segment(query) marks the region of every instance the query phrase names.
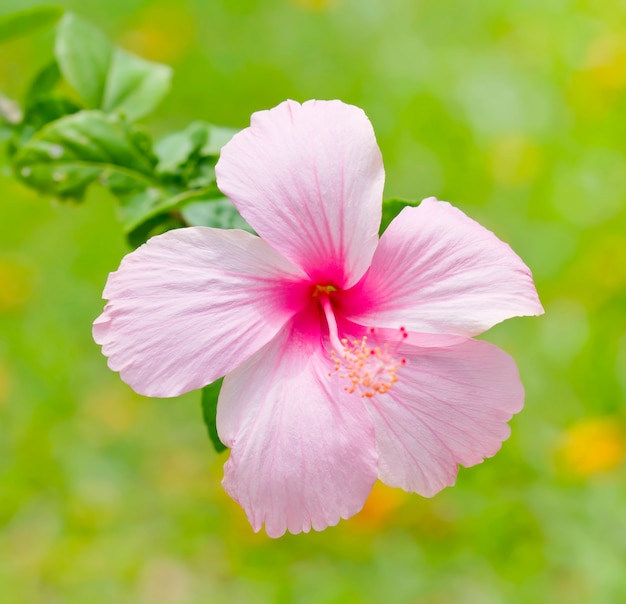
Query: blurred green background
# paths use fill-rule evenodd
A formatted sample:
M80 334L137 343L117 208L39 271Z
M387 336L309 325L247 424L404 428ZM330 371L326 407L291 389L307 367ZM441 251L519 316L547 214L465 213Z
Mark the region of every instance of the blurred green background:
M457 485L428 500L377 485L362 514L324 532L272 540L251 531L240 508L225 495L219 483L226 454L215 455L203 427L198 392L173 400L149 400L136 395L112 373L90 335L91 323L102 309L101 290L127 249L109 197L95 187L82 206L54 204L17 184L6 170L0 174L0 603L99 603L180 604L208 602L491 604L527 602L617 604L626 602L626 414L623 407L626 390L626 4L617 0L544 0L463 2L447 0L107 0L60 2L103 29L113 41L138 54L174 66L173 92L145 124L155 137L197 119L244 128L252 111L272 107L284 99L337 98L363 107L373 123L387 168L386 195L417 199L432 195L453 202L509 242L533 270L546 316L508 321L483 336L515 355L526 387L526 409L512 421L513 434L496 457L459 474ZM0 47L0 92L18 98L32 75L51 58L53 33L45 30ZM38 3L21 0L0 0L0 15Z

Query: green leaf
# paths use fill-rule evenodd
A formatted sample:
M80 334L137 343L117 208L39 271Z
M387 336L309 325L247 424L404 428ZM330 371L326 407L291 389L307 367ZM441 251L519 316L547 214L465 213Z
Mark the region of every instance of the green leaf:
M25 97L25 104L27 107L32 104L37 102L41 97L48 96L61 79L61 74L57 61L52 61L42 69L37 74L30 85Z
M202 148L209 139L209 134L211 126L204 122L198 121L193 123L183 130L167 135L155 143L155 153L159 159L157 171L164 174L173 174L181 171L194 155L199 156Z
M221 441L218 435L216 424L217 403L223 379L220 379L203 388L201 392L201 401L203 417L208 433L210 439L217 453L224 452L227 448Z
M80 107L75 103L67 98L56 95L43 96L31 101L26 107L22 123L24 132L22 137L23 141L27 140L39 130L46 125L65 116L73 114L80 111Z
M394 218L406 207L415 207L419 206L420 202L403 200L396 198L391 198L383 201L382 210L382 217L379 234L382 234L386 229Z
M167 135L155 144L155 152L159 158L158 172L163 173L177 173L186 172L189 178L194 178L193 171L187 164L192 160L199 164L214 166L222 147L227 143L238 130L218 126L202 121L196 121L183 130ZM200 161L206 158L210 160L206 162Z
M11 158L35 133L47 124L60 118L74 113L80 110L79 106L71 100L52 92L54 88L60 79L60 74L57 63L53 61L41 70L33 80L26 94L23 113L17 105L0 96L0 116L6 111L5 121L13 124L13 133L8 149L8 154Z
M150 186L147 182L136 178L131 174L119 171L107 171L100 180L100 184L106 188L123 203L130 196L143 192Z
M121 197L120 202L119 214L123 227L125 233L129 233L151 218L160 213L152 210L163 202L163 191L155 187L147 187L137 192Z
M173 72L170 66L146 60L120 49L116 49L113 55L106 83L102 105L102 109L106 111L120 111L132 122L152 112L169 91Z
M185 225L180 217L175 214L160 214L142 223L135 229L125 235L130 246L134 249L146 242L150 238L174 229L184 227Z
M218 156L222 148L239 130L231 128L207 124L209 127L209 136L207 141L202 148L201 151L201 156Z
M77 112L81 108L73 101L52 91L60 80L61 76L57 63L53 61L40 70L31 83L25 96L24 112L15 128L15 135L11 144L10 155L14 155L16 151L28 141L33 135L47 124L63 117Z
M58 26L55 44L55 55L62 74L67 81L76 91L89 108L97 108L101 106L114 49L106 37L96 28L71 13L67 13L61 20Z
M148 238L171 228L186 226L208 226L228 229L239 228L254 233L252 229L243 219L228 199L213 185L201 189L188 191L173 195L165 190L149 187L122 198L120 210L121 219L130 244L135 247L145 242Z
M200 157L197 161L193 161L184 166L182 174L182 178L189 188L202 188L207 187L216 183L215 168L216 163L215 158L208 158Z
M34 30L44 27L54 25L63 15L64 9L59 6L39 6L7 15L0 18L0 43L17 38L29 33Z
M196 199L206 199L214 195L222 195L216 190L211 189L185 192L173 195L164 190L153 187L149 187L121 200L120 212L125 233L133 231L143 223L152 220L160 215L179 210Z
M55 55L63 75L89 108L100 108L107 112L119 111L125 115L129 121L135 121L152 111L169 91L173 69L166 65L146 60L116 47L96 28L68 12L59 23L55 46Z
M50 123L29 140L14 156L14 169L17 176L28 185L42 192L52 194L62 198L83 198L86 187L99 176L105 182L108 174L118 172L123 174L131 184L137 181L144 186L159 185L152 173L157 160L146 147L146 137L132 129L127 122L117 115L106 115L98 111L82 111Z
M80 109L74 102L62 97L54 95L50 95L46 97L41 97L26 107L22 120L19 125L15 128L15 134L11 143L9 151L9 156L14 156L20 148L24 146L35 134L48 124L65 116L78 112Z
M254 233L254 231L246 221L242 217L229 199L220 194L220 196L213 199L187 204L182 208L181 213L187 224L191 226L207 226L225 229L242 229Z

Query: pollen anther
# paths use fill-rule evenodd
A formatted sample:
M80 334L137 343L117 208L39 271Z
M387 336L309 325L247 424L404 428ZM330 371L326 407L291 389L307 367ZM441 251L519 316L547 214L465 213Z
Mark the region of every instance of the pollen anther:
M367 335L359 340L349 340L345 338L341 340L343 351L339 354L331 350L331 359L334 364L334 372L339 378L349 380L343 390L351 394L358 391L362 398L370 398L378 394L383 394L389 391L398 380L397 373L397 366L406 364L406 359L397 359L390 353L388 344L369 346ZM373 334L375 329L371 328L368 333Z

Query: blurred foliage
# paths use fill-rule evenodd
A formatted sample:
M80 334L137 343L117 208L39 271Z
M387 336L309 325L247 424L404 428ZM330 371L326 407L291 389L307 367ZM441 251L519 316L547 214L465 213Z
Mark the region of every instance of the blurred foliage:
M512 421L513 434L496 457L460 474L457 485L428 500L377 485L362 514L322 533L273 540L252 534L243 514L218 485L224 457L215 455L202 424L197 395L149 401L131 393L107 367L89 332L106 278L129 248L113 208L120 172L105 166L106 186L90 188L87 204L50 203L6 173L0 174L0 569L0 602L143 603L243 602L484 604L539 602L612 604L626 601L625 397L626 393L626 111L626 7L617 0L497 2L474 3L397 0L186 0L178 2L131 0L90 3L68 0L60 4L97 26L137 61L116 61L141 69L143 58L174 67L172 91L148 116L146 107L114 123L109 130L130 146L150 144L158 188L145 182L120 212L133 231L133 212L163 207L168 221L175 196L209 187L213 157L197 139L207 123L246 127L251 113L288 99L337 98L363 107L373 123L386 164L386 197L418 199L432 195L453 202L511 244L533 270L547 313L543 318L510 320L484 335L515 356L526 388L526 409ZM0 48L0 139L13 139L16 159L34 152L45 187L55 187L53 159L64 140L49 123L60 118L81 129L86 118L113 120L111 109L123 97L110 93L111 106L102 106L111 60L101 90L81 90L78 81L49 65L53 55L62 67L54 30L42 22L29 36L7 40ZM2 0L0 16L38 5L34 0ZM165 70L145 83L163 91ZM189 173L175 152L189 148ZM224 200L217 198L208 221L219 215ZM192 223L192 199L181 220Z
M0 113L11 166L16 177L39 192L63 200L82 201L90 185L96 181L109 190L120 204L119 212L129 243L136 247L158 232L187 225L221 226L225 222L247 227L235 209L216 187L214 169L221 147L237 131L197 121L183 130L165 136L153 146L151 138L133 122L154 110L169 91L172 70L169 66L146 60L113 45L99 29L70 12L66 12L55 29L54 59L42 68L31 83L24 97L23 105L4 97ZM0 19L0 32L24 34L35 28L58 20L60 9L43 6L23 10ZM66 96L56 91L65 83L73 93ZM193 207L188 214L184 206L192 203Z
M6 15L0 17L0 42L18 38L33 31L56 23L60 18L63 13L63 8L56 6L41 6L31 8Z

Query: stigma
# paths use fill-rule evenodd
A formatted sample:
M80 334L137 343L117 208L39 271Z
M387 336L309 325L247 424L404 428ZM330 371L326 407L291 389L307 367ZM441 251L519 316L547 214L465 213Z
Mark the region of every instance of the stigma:
M406 359L395 356L388 342L381 345L370 344L367 334L360 339L349 340L345 338L341 340L342 350L339 354L333 349L330 354L331 359L334 364L334 371L329 372L329 376L336 374L339 378L347 380L344 390L350 394L357 393L363 398L370 398L378 394L386 394L398 380L398 367L406 365ZM401 327L401 338L405 337L406 331ZM372 336L376 331L372 328L368 331Z
M313 290L313 297L328 295L338 290L334 285L316 285Z

